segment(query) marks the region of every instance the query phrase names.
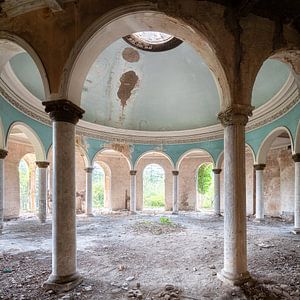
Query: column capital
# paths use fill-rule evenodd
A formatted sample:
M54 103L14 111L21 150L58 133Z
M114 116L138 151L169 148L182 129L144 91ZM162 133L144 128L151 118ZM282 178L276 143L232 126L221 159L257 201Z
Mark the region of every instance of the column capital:
M93 167L88 167L84 169L87 173L92 173L94 169Z
M215 168L217 169L212 169L212 172L215 174L220 174L222 170L223 169L219 169Z
M256 164L255 163L254 168L256 171L260 170L264 170L266 166L266 164Z
M177 170L173 170L172 173L174 176L178 176L179 175L179 171Z
M81 108L70 101L68 100L52 100L50 101L43 101L42 103L45 107L46 114L47 113L49 113L50 119L53 121L57 121L66 122L70 123L75 124L82 118L83 114L85 111Z
M36 161L36 164L38 168L47 168L48 167L50 163L47 161Z
M218 118L223 126L226 127L232 125L241 125L245 126L247 124L249 115L250 116L252 116L252 112L254 108L253 106L249 105L237 104L233 104L233 105L227 108L223 111L222 111L218 114Z
M292 155L292 160L293 158L294 162L300 162L300 153L297 153Z
M4 159L6 157L8 153L8 151L3 149L0 149L0 159Z
M135 170L130 170L130 175L136 175L137 173L137 171Z

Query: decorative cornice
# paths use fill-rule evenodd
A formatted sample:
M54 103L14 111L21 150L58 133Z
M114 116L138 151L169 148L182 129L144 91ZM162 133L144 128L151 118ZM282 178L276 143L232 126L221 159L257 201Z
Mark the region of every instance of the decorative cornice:
M79 135L115 143L126 144L169 144L194 143L204 141L223 139L223 130L220 124L215 125L192 130L188 130L172 132L149 132L126 130L112 128L99 125L80 120L76 127L76 133ZM299 91L294 77L290 75L287 81L280 91L271 99L265 104L254 110L253 115L250 119L246 127L246 132L250 131L272 122L288 112L299 102ZM7 78L3 79L3 72L0 79L0 92L6 100L18 110L30 117L46 125L51 126L51 122L48 116L42 109L42 105L39 105L36 99L32 94L32 99L24 98L15 93L15 89L10 86L7 82Z
M248 117L252 115L252 111L254 107L248 105L234 104L218 114L218 118L223 126L226 127L232 125L241 125L245 126L248 122Z
M48 167L50 163L47 161L36 161L36 164L38 168L47 168Z
M0 159L5 159L6 155L7 157L8 151L7 150L1 149L0 150Z
M88 167L84 169L86 172L87 173L92 173L94 169L93 167Z
M267 164L256 164L253 166L256 171L263 171L265 169L266 165Z
M223 169L212 169L212 172L215 174L220 174L222 170Z
M133 176L137 174L137 171L135 170L130 170L129 174L130 172L130 176L131 174Z
M293 158L294 162L300 162L300 153L297 153L292 155L292 160Z
M57 121L66 122L70 123L75 124L82 118L83 114L85 111L70 101L68 100L54 100L50 101L45 101L41 103L45 106L45 111L50 114L49 115L51 120L57 122Z
M177 170L173 170L172 173L174 176L178 176L179 175L179 171Z

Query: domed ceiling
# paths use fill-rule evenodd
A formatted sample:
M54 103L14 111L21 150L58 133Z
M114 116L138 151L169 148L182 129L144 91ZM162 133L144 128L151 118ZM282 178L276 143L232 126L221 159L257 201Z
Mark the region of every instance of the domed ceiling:
M146 51L131 45L123 39L119 39L106 48L96 59L88 74L82 91L81 106L85 109L84 120L90 122L110 127L135 130L150 131L172 131L194 129L219 123L216 116L220 109L220 102L215 81L209 69L198 53L187 42L180 43L166 51ZM275 60L267 60L263 65L256 79L252 96L252 103L256 108L267 102L280 90L287 80L290 73L289 66ZM43 100L44 94L41 77L34 63L27 53L20 53L10 60L10 66L21 83L36 97Z

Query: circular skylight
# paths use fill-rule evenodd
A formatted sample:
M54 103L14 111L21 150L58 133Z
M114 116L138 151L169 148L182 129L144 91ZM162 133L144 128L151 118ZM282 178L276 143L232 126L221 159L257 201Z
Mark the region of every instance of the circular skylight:
M170 41L173 37L174 36L165 33L152 31L146 31L142 32L138 32L131 35L147 43L154 44L161 44Z
M169 34L160 32L152 31L145 31L141 32L137 32L130 35L124 37L124 40L132 46L133 46L139 49L147 51L157 52L169 50L174 48L181 44L182 42L181 40Z

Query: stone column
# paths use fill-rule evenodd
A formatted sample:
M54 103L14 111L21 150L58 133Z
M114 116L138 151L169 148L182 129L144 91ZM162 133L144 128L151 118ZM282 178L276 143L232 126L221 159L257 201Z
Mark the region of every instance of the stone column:
M49 162L45 161L36 161L36 164L38 168L38 174L39 186L38 195L39 207L39 211L38 215L41 223L45 223L46 222L47 214L47 169L49 165Z
M292 156L295 163L295 193L294 216L294 226L293 233L296 234L300 234L300 153L297 153Z
M85 169L86 173L86 207L85 211L87 216L93 216L93 211L92 213L93 208L92 203L92 179L93 167L88 167Z
M82 277L78 274L77 269L76 238L75 186L75 125L85 112L79 107L67 100L58 100L56 101L46 101L42 104L46 106L45 110L49 114L52 121L53 139L53 183L52 228L52 273L49 278L44 284L44 288L58 291L66 291L71 289L81 283Z
M173 203L172 214L178 214L178 179L179 171L175 170L173 172L172 170L173 178Z
M214 183L214 214L218 216L220 216L221 215L220 210L220 200L221 196L220 189L220 174L222 170L223 169L214 169L212 170L214 175L213 177Z
M130 212L133 214L137 213L136 212L136 175L137 171L135 170L130 170Z
M264 195L263 176L263 171L266 165L264 164L258 164L254 165L255 170L255 174L256 180L255 179L256 185L256 198L255 202L256 206L256 221L260 221L264 220Z
M3 229L4 225L3 220L4 222L4 160L8 153L6 150L2 149L0 149L0 234L2 234Z
M219 114L218 116L224 128L224 219L224 266L222 270L218 275L220 279L227 283L238 285L243 283L249 280L250 276L247 270L246 212L245 163L245 126L248 121L248 117L251 113L253 107L249 106L235 104Z

